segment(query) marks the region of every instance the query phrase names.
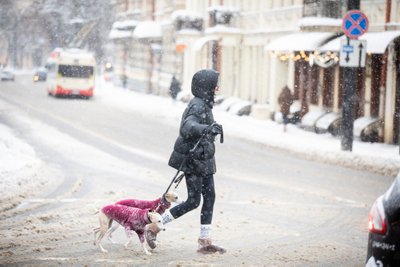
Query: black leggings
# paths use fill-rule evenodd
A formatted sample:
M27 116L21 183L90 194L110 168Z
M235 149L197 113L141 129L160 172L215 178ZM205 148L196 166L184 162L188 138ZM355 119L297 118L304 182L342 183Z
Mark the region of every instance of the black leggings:
M215 194L214 179L213 175L205 176L204 177L191 174L185 174L186 184L187 185L188 197L186 201L170 209L170 213L175 219L196 208L200 205L201 200L201 196L203 196L203 202L201 210L201 224L211 224L212 220L214 203L215 201Z

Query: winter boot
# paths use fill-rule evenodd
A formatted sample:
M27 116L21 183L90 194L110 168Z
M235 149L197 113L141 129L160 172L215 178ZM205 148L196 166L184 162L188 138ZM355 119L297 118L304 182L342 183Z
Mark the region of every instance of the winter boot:
M203 254L210 254L218 252L221 254L225 253L226 251L225 249L219 246L212 244L212 242L211 238L200 238L198 239L199 249L196 251Z
M147 243L151 249L155 249L157 245L156 239L158 231L160 230L156 228L155 225L151 224L147 224L145 227L144 231L145 239Z
M147 224L145 227L144 232L145 238L147 243L151 249L152 249L156 248L157 244L156 238L158 233L160 232L160 228L159 230L155 225L151 224ZM163 224L164 224L168 223L174 220L174 218L171 214L169 210L167 210L162 214Z

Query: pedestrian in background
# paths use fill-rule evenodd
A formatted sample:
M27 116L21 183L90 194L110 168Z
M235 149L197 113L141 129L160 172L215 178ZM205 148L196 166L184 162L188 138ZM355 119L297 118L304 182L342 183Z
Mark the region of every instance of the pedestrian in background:
M282 114L284 128L284 132L286 132L287 124L289 123L289 119L290 107L293 103L294 99L294 97L291 92L291 91L288 86L284 86L286 87L283 87L281 93L280 93L278 98L278 102L280 106L280 110Z
M175 76L173 76L171 82L169 90L169 92L173 100L176 100L178 94L181 90L181 86L179 81L177 80Z
M202 200L202 204L200 218L200 233L198 241L198 252L203 253L213 253L217 252L224 253L225 249L215 245L211 239L211 229L215 199L214 173L216 173L215 152L215 139L217 135L221 135L220 141L223 142L223 130L221 125L215 122L212 110L214 103L215 92L219 89L218 85L219 73L211 69L204 69L195 73L192 79L191 90L194 97L188 104L182 116L178 137L175 142L173 150L168 165L184 173L188 193L188 197L186 201L168 210L162 215L164 225L195 209L200 206ZM156 234L148 230L145 232L146 238L154 247ZM190 150L194 147L197 142L198 144L197 148L189 154Z

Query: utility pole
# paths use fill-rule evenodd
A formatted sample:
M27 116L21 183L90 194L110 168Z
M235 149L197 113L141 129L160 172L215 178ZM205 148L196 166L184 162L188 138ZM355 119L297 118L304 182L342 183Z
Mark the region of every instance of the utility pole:
M345 151L352 151L353 141L353 135L355 107L355 99L356 95L355 93L358 82L358 67L343 67L343 74L344 88L343 92L342 121L342 130L341 149ZM348 0L348 11L352 10L356 10L360 9L360 0Z

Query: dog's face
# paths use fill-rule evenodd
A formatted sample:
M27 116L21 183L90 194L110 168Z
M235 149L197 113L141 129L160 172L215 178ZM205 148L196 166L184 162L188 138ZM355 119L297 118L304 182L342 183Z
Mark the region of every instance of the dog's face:
M177 193L173 192L168 192L166 193L165 194L165 199L170 203L175 203L179 204L183 202L184 201L180 199Z
M165 230L162 220L162 218L160 214L154 211L150 210L148 213L148 216L151 222L151 223L155 224L159 231L164 230Z

